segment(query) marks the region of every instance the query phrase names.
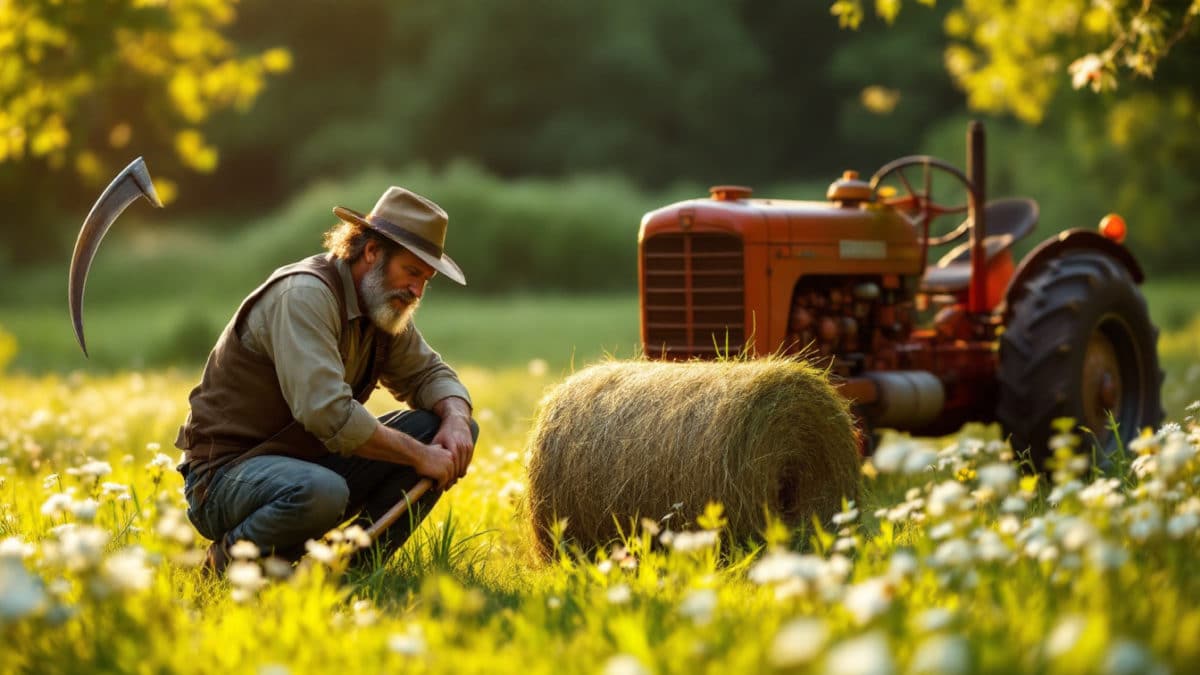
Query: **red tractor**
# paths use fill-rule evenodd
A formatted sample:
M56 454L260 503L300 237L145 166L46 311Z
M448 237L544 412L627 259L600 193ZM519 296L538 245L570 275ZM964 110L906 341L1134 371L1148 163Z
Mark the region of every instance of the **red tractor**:
M883 166L868 182L849 171L829 187L826 202L753 199L749 187L716 186L708 198L679 202L645 214L639 232L639 280L642 344L647 357L671 359L714 358L723 355L799 354L829 368L868 430L886 426L928 436L952 433L968 421L999 421L1017 451L1029 448L1036 461L1046 458L1055 418L1071 417L1094 438L1103 460L1147 426L1157 427L1163 417L1156 331L1139 287L1144 271L1123 243L1126 225L1117 215L1105 218L1099 230L1070 229L1042 242L1017 263L1011 246L1031 233L1038 220L1038 204L1022 197L986 201L983 126L976 122L968 129L968 173L930 156L906 156Z

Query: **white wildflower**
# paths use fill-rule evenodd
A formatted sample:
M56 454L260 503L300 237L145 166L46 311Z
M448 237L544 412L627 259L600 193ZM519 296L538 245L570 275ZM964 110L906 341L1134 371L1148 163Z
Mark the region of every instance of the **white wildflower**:
M917 630L923 632L934 632L943 630L947 628L954 622L955 616L954 612L945 608L940 607L936 607L924 611L915 617L914 623Z
M954 635L935 635L925 639L917 648L910 663L909 673L915 674L927 674L952 675L969 672L971 668L969 646L964 638Z
M877 448L871 458L871 462L879 472L884 474L899 473L911 446L908 442L894 442L884 444Z
M524 483L514 480L510 480L499 490L498 495L499 499L504 503L510 506L514 506L524 494L526 490Z
M672 547L675 551L682 552L691 552L706 549L717 544L719 537L719 532L715 530L701 530L697 531L689 531L677 532L672 542Z
M813 618L799 618L790 621L782 626L772 642L769 654L770 661L776 668L783 669L795 668L811 663L821 652L826 645L829 635L828 627L820 620Z
M548 608L556 610L562 607L563 602L561 598L557 596L549 596L546 601Z
M898 581L899 580L912 578L917 572L919 565L917 558L914 554L906 550L897 550L891 555L887 574L890 579Z
M548 371L548 364L544 359L538 358L529 360L527 368L529 375L539 378L545 376Z
M304 545L309 556L321 563L329 565L335 562L338 557L338 555L334 548L329 545L322 542L310 539Z
M1155 477L1143 482L1134 489L1134 496L1139 499L1146 499L1159 500L1163 499L1168 491L1166 483L1160 478Z
M269 577L277 579L283 579L288 577L292 574L293 568L291 562L278 556L271 556L266 558L261 562L264 570Z
M612 571L614 567L614 562L610 559L606 559L601 561L597 565L597 569L602 575L606 576Z
M935 540L942 540L954 535L957 529L956 523L949 521L938 524L929 530L929 536Z
M31 615L40 613L45 607L46 598L41 580L28 572L21 560L14 556L0 556L0 625L8 620L18 620Z
M977 477L980 484L993 490L999 495L1006 495L1017 482L1017 470L1009 464L999 463L993 463L980 468L977 472Z
M1166 530L1169 536L1174 539L1181 539L1195 532L1200 525L1200 515L1193 512L1186 512L1174 515L1168 521L1166 525Z
M60 530L59 541L59 553L66 567L74 571L92 568L100 562L105 547L110 542L110 537L107 531L91 526L79 526Z
M1162 530L1162 516L1159 506L1153 502L1139 502L1125 510L1125 514L1129 535L1138 542L1145 542Z
M930 492L926 506L926 511L931 517L938 518L948 514L963 510L968 496L966 488L956 481L948 480L935 486Z
M1037 557L1038 561L1045 564L1051 564L1057 561L1060 555L1059 549L1053 545L1046 545L1038 552Z
M87 498L82 500L75 500L71 502L70 509L74 517L78 520L84 522L92 522L95 518L99 505L94 499Z
M1104 658L1100 671L1106 675L1137 675L1143 673L1150 673L1154 671L1152 658L1145 648L1133 641L1121 638L1117 640L1108 650Z
M356 625L362 627L374 625L377 621L378 617L378 613L369 600L359 600L353 603L352 608Z
M122 592L132 592L143 591L149 588L153 580L154 570L147 563L145 551L139 547L135 546L120 551L107 557L104 561L102 567L102 578L109 587Z
M195 534L187 519L183 510L172 507L167 507L162 511L159 519L155 526L156 533L162 537L186 546L191 544L195 538Z
M644 666L638 658L630 654L621 653L611 656L605 663L602 671L603 675L650 675L652 671Z
M901 471L906 475L912 475L931 470L934 464L937 460L937 454L932 450L924 446L916 446L905 456Z
M37 549L33 544L25 542L17 536L10 536L0 541L0 560L9 558L19 560L25 559L33 555Z
M1189 442L1184 434L1178 432L1171 434L1159 455L1158 470L1158 475L1166 480L1170 480L1179 476L1185 467L1197 455L1197 447Z
M855 522L858 518L859 514L859 510L851 506L849 509L833 515L832 520L833 524L840 527Z
M364 549L370 547L372 543L371 539L367 532L359 525L355 524L346 528L343 534L346 541L350 543L358 549Z
M939 545L929 562L933 567L955 569L964 568L971 563L974 557L974 552L969 542L962 539L952 539Z
M239 540L230 547L228 553L233 559L240 560L253 560L258 558L260 554L259 547L250 540Z
M891 675L896 669L886 637L880 630L872 632L847 640L836 645L830 650L825 663L824 672L833 675Z
M1079 492L1079 498L1084 505L1094 508L1099 507L1111 509L1121 506L1125 500L1124 495L1119 492L1120 484L1119 478L1099 478Z
M163 453L159 452L146 464L146 468L150 471L152 475L160 473L167 470L173 469L175 464L174 460L169 456ZM152 444L156 446L157 444Z
M43 515L53 518L62 514L69 512L74 501L71 495L67 493L54 493L43 503L40 510Z
M835 554L830 557L820 569L820 574L832 582L840 584L843 583L853 570L853 562L845 556Z
M1012 551L997 532L990 530L984 530L977 535L975 553L979 560L990 563L1003 562L1009 560L1012 555Z
M1128 552L1122 548L1102 539L1098 539L1089 544L1085 552L1086 558L1090 564L1098 569L1108 571L1115 570L1121 567L1129 558Z
M885 578L872 578L857 584L849 588L842 603L853 616L860 626L865 625L888 611L895 595L895 588Z
M1050 632L1044 643L1044 648L1047 654L1052 657L1060 656L1072 650L1081 638L1086 628L1086 619L1079 615L1069 615L1060 620Z
M1011 516L1004 516L998 520L998 531L1002 534L1010 536L1013 536L1017 534L1021 531L1021 522L1018 518Z
M628 603L632 598L632 593L630 587L625 584L619 584L609 588L606 592L606 598L609 603L615 605L620 605Z
M266 580L262 573L262 568L256 563L243 560L235 560L226 568L226 577L233 586L248 590L256 590L265 584Z
M78 476L83 483L89 485L94 484L102 477L112 473L112 467L108 462L97 460L90 460L78 467L72 467L67 470L67 474Z
M1061 533L1060 540L1064 548L1069 551L1080 551L1099 535L1096 529L1087 519L1077 518L1071 518L1059 524L1058 528Z
M118 497L124 495L128 495L129 491L129 487L122 483L112 482L106 481L101 484L102 495L105 496Z
M1048 503L1054 506L1059 505L1069 497L1076 494L1082 490L1082 484L1077 479L1073 479L1064 483L1055 486L1047 498Z
M44 489L48 490L56 486L61 484L60 476L56 473L51 473L44 478L42 484Z
M681 601L679 607L679 613L690 619L698 625L705 625L710 622L718 601L718 597L715 591L711 589L697 589L688 593Z
M424 654L427 648L422 629L419 624L410 624L405 633L394 634L389 637L387 644L390 651L407 656L420 656Z

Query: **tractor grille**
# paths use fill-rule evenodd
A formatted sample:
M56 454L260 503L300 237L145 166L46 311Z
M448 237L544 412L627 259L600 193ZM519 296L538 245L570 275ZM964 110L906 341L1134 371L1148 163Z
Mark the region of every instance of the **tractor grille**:
M741 353L745 343L743 249L741 240L731 235L711 233L672 233L656 235L643 242L645 353L649 358L684 359L695 356L712 358L720 354L735 355Z

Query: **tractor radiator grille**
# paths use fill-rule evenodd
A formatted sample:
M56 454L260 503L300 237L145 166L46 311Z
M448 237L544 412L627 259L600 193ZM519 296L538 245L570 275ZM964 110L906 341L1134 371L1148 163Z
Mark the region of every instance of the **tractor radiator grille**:
M741 240L734 236L715 233L671 233L656 235L643 242L645 353L649 358L684 359L695 356L711 358L721 354L735 355L741 352L745 344L743 248Z

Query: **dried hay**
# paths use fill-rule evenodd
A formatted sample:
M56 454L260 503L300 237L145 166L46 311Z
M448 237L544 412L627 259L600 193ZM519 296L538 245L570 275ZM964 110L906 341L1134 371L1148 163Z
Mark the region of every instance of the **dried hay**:
M808 522L813 514L825 521L840 509L842 497L856 498L859 469L857 435L846 401L835 392L824 373L799 360L771 359L704 362L610 361L581 370L550 391L543 400L530 435L529 502L538 547L544 556L553 553L550 526L556 519L568 518L566 537L587 548L611 541L640 517L660 518L682 502L681 519L692 522L710 500L724 504L729 534L739 541L763 532L765 508L793 526Z

